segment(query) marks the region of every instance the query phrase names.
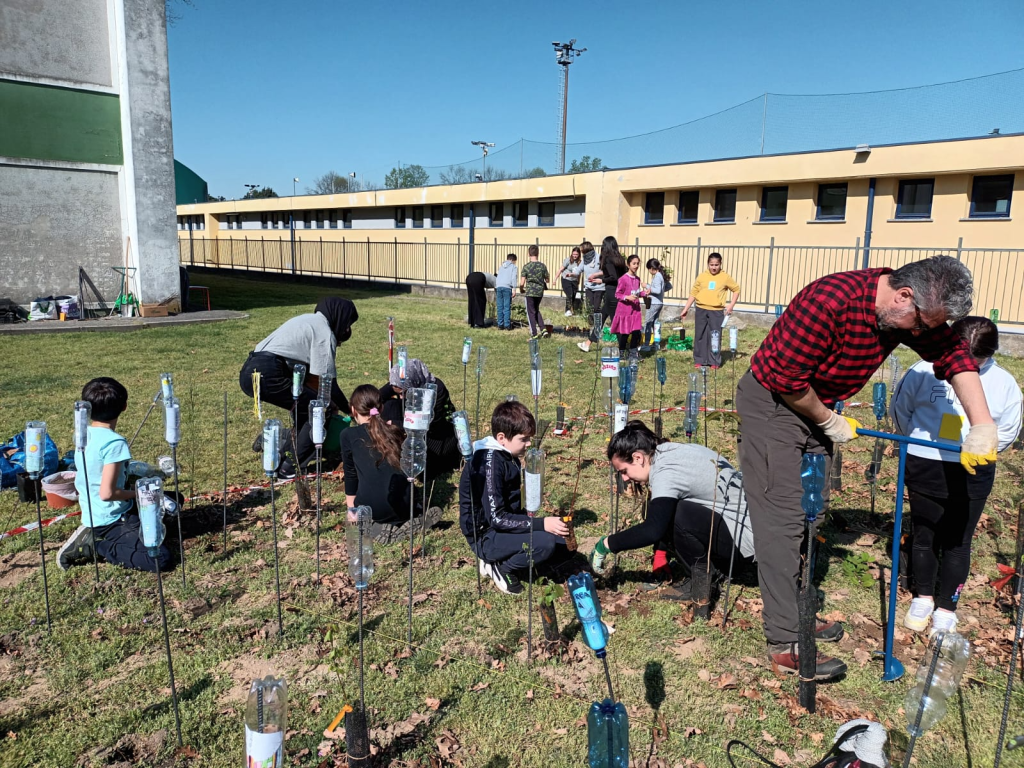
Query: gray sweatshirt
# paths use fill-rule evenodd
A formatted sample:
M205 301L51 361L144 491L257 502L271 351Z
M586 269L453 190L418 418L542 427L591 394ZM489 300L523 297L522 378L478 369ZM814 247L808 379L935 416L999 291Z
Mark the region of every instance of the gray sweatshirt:
M515 293L518 283L518 269L517 262L505 260L498 269L495 286L498 287L511 288Z

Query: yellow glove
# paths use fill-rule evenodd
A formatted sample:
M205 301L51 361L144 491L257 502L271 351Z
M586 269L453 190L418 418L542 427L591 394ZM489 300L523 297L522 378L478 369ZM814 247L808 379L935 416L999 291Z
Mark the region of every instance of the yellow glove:
M817 424L824 432L827 437L837 444L845 443L857 437L857 432L862 426L855 418L848 417L832 412L829 418L825 422Z
M963 442L960 457L961 464L968 473L975 474L975 467L995 463L997 459L998 435L998 427L994 424L983 424L972 426Z

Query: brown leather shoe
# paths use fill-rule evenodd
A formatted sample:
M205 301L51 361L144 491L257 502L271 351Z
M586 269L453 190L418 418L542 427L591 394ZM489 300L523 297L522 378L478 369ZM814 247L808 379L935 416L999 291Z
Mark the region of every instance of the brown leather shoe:
M786 643L782 644L768 644L768 658L774 673L778 676L799 674L799 659L796 643ZM816 659L815 681L821 682L832 681L846 674L848 665L837 658L818 653Z

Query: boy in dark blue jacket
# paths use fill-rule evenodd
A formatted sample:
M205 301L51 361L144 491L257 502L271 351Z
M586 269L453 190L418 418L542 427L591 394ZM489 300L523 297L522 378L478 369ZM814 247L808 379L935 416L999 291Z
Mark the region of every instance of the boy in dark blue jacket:
M568 534L568 528L558 516L530 517L522 508L521 485L521 461L530 445L536 428L534 419L528 408L519 402L501 402L493 412L491 423L492 435L476 442L472 459L466 464L459 485L460 509L460 527L480 562L481 575L490 577L501 592L516 594L524 591L518 574L528 569L530 557L531 526L534 566L550 559L558 548L566 555L564 536ZM476 530L474 536L474 510Z

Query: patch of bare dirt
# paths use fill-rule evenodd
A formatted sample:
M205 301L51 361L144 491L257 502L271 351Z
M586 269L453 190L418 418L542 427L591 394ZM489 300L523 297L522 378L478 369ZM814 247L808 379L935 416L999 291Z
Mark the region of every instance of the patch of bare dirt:
M105 768L133 768L138 765L154 763L158 754L163 750L169 734L166 729L162 729L148 736L129 734L120 738L113 747L97 747L80 756L75 764L76 768L96 768L101 765Z
M0 588L16 587L41 569L39 553L33 550L27 550L0 558ZM48 562L48 567L52 564Z
M320 665L319 660L310 658L311 649L286 650L269 658L250 654L223 661L217 667L222 679L226 678L230 683L230 687L221 696L219 700L223 703L245 703L253 680L262 678L268 675L285 678L290 684L294 681L312 676L324 676L328 671L325 666Z

